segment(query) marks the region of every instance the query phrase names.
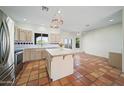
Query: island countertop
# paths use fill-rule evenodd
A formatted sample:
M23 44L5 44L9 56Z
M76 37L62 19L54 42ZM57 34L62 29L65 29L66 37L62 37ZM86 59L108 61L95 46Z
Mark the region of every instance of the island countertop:
M53 49L46 49L46 50L50 55L54 57L55 56L59 56L72 55L78 53L79 53L79 51L75 51L71 49L63 48L57 48Z

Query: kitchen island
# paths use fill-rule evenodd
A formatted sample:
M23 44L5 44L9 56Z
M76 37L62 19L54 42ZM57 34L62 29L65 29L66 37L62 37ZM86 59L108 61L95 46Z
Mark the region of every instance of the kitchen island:
M58 48L54 49L46 49L47 53L47 68L49 76L52 81L54 81L69 75L72 74L73 74L74 70L73 63L74 65L74 59L73 57L75 53L72 49L61 48Z

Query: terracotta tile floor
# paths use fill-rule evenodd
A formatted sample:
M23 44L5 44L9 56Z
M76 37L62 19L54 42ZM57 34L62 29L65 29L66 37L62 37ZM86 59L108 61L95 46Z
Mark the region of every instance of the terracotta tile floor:
M19 74L16 79L16 85L21 86L45 86L43 85L48 86L111 86L109 85L117 86L124 85L124 73L123 73L118 69L113 67L108 64L108 60L104 58L94 56L82 53L81 54L75 55L74 69L74 73L73 74L56 81L52 82L50 82L46 68L46 62L45 60L32 62L25 63L23 69Z

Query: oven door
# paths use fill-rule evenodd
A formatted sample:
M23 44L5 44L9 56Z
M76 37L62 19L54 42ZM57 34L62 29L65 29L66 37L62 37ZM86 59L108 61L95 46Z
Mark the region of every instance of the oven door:
M16 53L15 54L15 75L17 76L19 74L23 67L23 51L21 51Z

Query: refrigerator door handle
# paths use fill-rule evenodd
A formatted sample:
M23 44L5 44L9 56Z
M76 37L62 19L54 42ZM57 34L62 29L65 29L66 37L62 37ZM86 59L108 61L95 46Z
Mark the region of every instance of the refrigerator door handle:
M4 25L5 23L4 27L5 25L6 37L6 44L7 48L6 46L6 52L5 57L8 59L10 51L10 40L9 29L6 21L3 22L5 22Z
M4 30L3 26L3 22L0 27L0 66L3 62L3 28Z

